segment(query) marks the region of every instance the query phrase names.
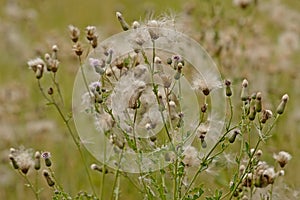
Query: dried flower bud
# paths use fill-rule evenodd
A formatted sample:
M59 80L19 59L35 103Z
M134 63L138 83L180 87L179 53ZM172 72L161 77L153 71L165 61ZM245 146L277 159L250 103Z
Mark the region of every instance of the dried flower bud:
M261 149L257 150L255 154L256 158L259 158L257 159L261 158L261 157L263 153Z
M33 157L32 150L33 149L26 149L23 147L22 147L18 149L11 148L11 153L9 156L10 161L11 159L12 164L15 169L19 169L24 175L26 175L31 167L32 167L34 163L32 157Z
M83 52L83 51L82 47L80 43L75 43L77 44L73 45L73 49L75 53L77 56L81 56Z
M251 4L252 0L233 0L233 4L240 7L240 8L245 9L246 8Z
M72 25L69 25L68 28L69 28L71 40L75 43L78 41L80 34L80 30L76 27Z
M48 92L49 95L51 95L55 92L54 91L52 87L50 87L47 92Z
M284 176L285 175L285 171L283 170L281 170L278 172L278 176Z
M283 96L281 102L277 108L277 114L283 114L284 111L288 100L289 100L289 96L286 94L284 95Z
M35 156L34 164L34 168L37 170L39 170L41 166L40 163L40 159L41 155L39 151L36 151Z
M229 80L225 80L226 91L225 92L226 96L229 97L232 95L231 85L231 81Z
M116 16L121 25L123 30L125 31L129 30L130 26L128 24L125 20L120 12L116 12Z
M204 113L207 111L208 105L209 104L205 103L201 106L201 112Z
M273 114L271 110L263 110L262 112L262 116L261 123L264 123L262 124L266 123L267 120L271 118Z
M148 31L152 40L155 40L159 38L158 29L156 29L160 26L159 25L158 21L154 20L150 20L147 24L148 28Z
M98 171L102 173L103 172L103 168L99 166L96 164L92 164L91 167L92 170ZM105 168L105 174L109 173L108 172L107 168Z
M98 46L98 36L96 35L92 37L91 44L94 49Z
M55 183L51 176L50 177L50 173L46 170L43 170L43 176L44 176L46 180L48 185L51 187L52 187L56 184Z
M202 89L202 93L206 96L208 96L210 93L210 91L208 87L203 87Z
M97 37L96 28L95 26L87 26L85 30L86 30L86 38L90 41L92 41L94 37Z
M163 63L162 62L160 58L161 57L155 56L154 61L154 63L159 64Z
M274 154L273 157L279 164L282 169L288 162L292 157L289 153L284 151L280 151L278 154Z
M164 88L169 88L171 86L172 82L172 81L171 77L164 74L163 74L160 76L163 84Z
M241 176L243 173L244 173L246 168L245 165L240 165L239 171Z
M245 78L242 83L242 87L241 96L242 101L244 101L248 100L249 97L247 89L248 85L248 82Z

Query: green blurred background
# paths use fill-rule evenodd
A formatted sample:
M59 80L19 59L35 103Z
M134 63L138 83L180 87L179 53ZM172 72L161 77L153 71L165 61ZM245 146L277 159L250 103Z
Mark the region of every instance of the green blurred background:
M175 21L183 27L183 31L202 44L212 56L219 67L223 77L233 80L236 97L238 100L240 83L243 78L248 78L252 91L262 91L266 107L274 110L280 101L281 96L286 92L291 96L286 112L273 131L274 135L263 147L265 159L272 163L272 154L281 150L289 151L293 157L287 169L283 182L293 189L300 189L300 176L297 172L300 166L300 140L299 136L300 130L300 41L300 1L294 0L277 1L273 0L259 1L257 6L252 5L245 9L234 6L231 0L179 0L165 1L161 0L147 1L127 0L121 1L113 0L109 1L97 0L65 0L61 1L47 0L0 0L0 152L0 199L33 199L34 197L29 189L24 186L24 181L12 168L7 157L10 147L16 147L23 146L37 150L48 151L52 153L55 173L59 180L67 191L74 195L81 190L89 190L83 167L76 149L63 124L54 111L52 107L45 106L45 101L39 93L34 74L28 69L26 62L30 59L50 51L53 44L58 44L60 51L60 67L58 76L67 105L68 110L71 106L72 86L78 66L72 51L72 46L67 28L70 23L77 26L83 31L86 26L91 25L97 26L101 41L110 35L122 31L115 17L115 11L121 11L128 22L162 16L166 13L176 16ZM121 199L142 199L138 192L124 179L121 186ZM223 186L229 183L229 176L220 173L216 176L210 178L209 184L216 186ZM40 182L44 189L42 199L50 199L51 191L41 178ZM100 175L91 171L95 185L100 183ZM106 184L107 194L111 193L111 184ZM89 162L95 162L89 154L85 152ZM218 51L219 45L223 45L221 55ZM33 173L29 175L34 177Z

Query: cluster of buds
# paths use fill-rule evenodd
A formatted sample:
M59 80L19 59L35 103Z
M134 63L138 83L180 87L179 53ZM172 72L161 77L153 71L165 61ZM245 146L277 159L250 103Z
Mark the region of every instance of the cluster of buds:
M19 170L22 174L27 175L30 168L32 167L37 171L41 169L41 159L42 157L45 161L45 165L49 168L52 164L52 163L50 159L51 156L49 152L43 152L42 154L38 151L36 151L33 155L33 151L30 149L26 149L22 147L18 149L12 148L10 150L9 158L11 161L12 165L14 169ZM55 183L53 179L47 170L43 170L43 175L46 179L47 183L50 187L54 186Z
M206 148L207 146L207 144L205 140L206 135L209 130L209 124L207 123L203 123L205 124L200 125L198 129L197 128L197 133L198 137L200 140L202 148Z
M70 37L73 43L73 49L75 53L77 56L81 56L83 52L83 49L81 44L79 41L80 34L80 30L76 27L72 25L69 25L69 27ZM97 31L95 26L87 26L85 30L86 34L86 38L91 46L95 49L98 45L98 36Z
M44 58L47 64L47 71L53 71L51 72L56 73L58 69L59 62L57 58L57 55L58 49L57 45L53 45L52 48L52 53L51 55L47 53L45 54Z
M43 59L39 58L34 58L36 59L29 60L27 63L30 69L32 69L35 74L36 78L38 79L42 78L44 71L44 67L45 69L46 65Z
M182 74L182 69L185 63L183 59L179 55L175 55L171 58L168 58L167 60L167 64L171 65L176 72L174 76L175 80L179 80Z
M96 31L96 27L94 26L87 26L86 29L86 37L87 39L90 43L93 48L96 48L98 45L98 35Z
M22 147L18 149L12 148L10 148L10 152L9 157L14 168L14 169L19 170L25 175L26 175L31 167L33 167L34 163L33 158L33 153L31 149L26 149Z
M244 79L242 84L241 99L244 103L245 107L245 113L248 117L250 121L253 121L258 113L261 113L260 123L265 124L269 118L270 119L273 115L273 114L271 110L263 109L262 102L262 94L261 92L253 93L250 97L248 94L248 80ZM281 102L277 108L276 112L280 115L284 112L289 97L286 93L282 98ZM228 81L225 81L226 89L226 95L227 97L230 93L231 94Z
M243 195L243 189L246 188L254 187L259 188L264 188L275 183L276 177L283 176L285 172L281 169L277 171L275 169L273 166L269 166L265 161L260 160L262 156L262 151L260 150L254 151L254 149L251 149L250 153L253 154L252 158L250 162L250 168L248 169L247 170L245 165L241 165L240 168L240 176L243 177L241 187L237 190L235 195ZM282 169L285 165L286 165L291 158L291 155L286 152L282 151L277 154L274 154L274 159L278 162Z
M51 55L48 53L45 54L44 59L43 61L43 59L39 57L28 61L27 63L30 69L32 69L35 74L37 79L43 78L42 77L43 75L45 70L47 69L47 71L55 73L57 72L59 63L57 56L58 49L57 45L53 45L52 47L52 51Z

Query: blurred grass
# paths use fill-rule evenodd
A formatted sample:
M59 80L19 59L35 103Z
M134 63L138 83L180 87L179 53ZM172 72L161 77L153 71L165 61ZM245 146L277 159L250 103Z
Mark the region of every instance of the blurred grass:
M39 93L33 73L27 69L26 63L28 59L45 52L50 51L51 45L57 43L61 49L66 55L61 56L67 59L61 61L58 77L60 81L67 107L71 108L71 90L74 78L78 68L75 58L71 56L71 42L69 42L67 27L70 23L83 29L88 25L96 25L100 33L100 39L105 39L108 35L121 31L118 23L115 19L115 11L121 11L129 22L141 19L153 12L157 15L167 12L171 9L174 13L181 12L188 6L192 6L194 10L192 14L194 21L188 29L192 29L196 33L201 31L202 27L197 21L210 14L211 5L215 4L224 8L224 21L220 22L219 29L225 28L226 24L235 23L237 21L229 21L240 15L245 16L252 12L250 9L244 12L232 6L230 0L223 1L193 0L187 2L182 0L164 1L147 1L127 0L119 1L115 0L109 1L89 0L85 1L75 0L57 1L35 0L30 1L12 0L8 1L2 0L0 4L0 35L3 41L0 45L0 92L9 87L13 88L7 92L24 91L29 95L14 103L19 107L13 112L0 115L0 134L6 135L4 125L9 125L9 136L2 136L3 139L0 144L1 157L0 170L0 199L33 199L32 195L28 188L24 187L23 180L12 170L6 156L10 147L17 147L21 145L39 150L50 151L53 155L54 168L57 177L67 191L73 194L81 190L89 190L83 167L80 162L79 155L63 124L51 107L44 106L45 102ZM299 115L300 111L299 105L300 95L299 90L293 86L299 84L299 71L300 60L299 53L292 57L292 63L299 68L279 73L271 73L247 69L245 74L234 74L230 71L222 70L224 77L237 77L242 78L246 75L253 77L269 76L268 89L268 102L272 105L278 105L282 94L289 93L291 100L284 115L274 130L274 137L268 141L264 149L267 158L272 163L272 153L281 150L290 151L294 157L287 169L285 180L291 187L300 188L298 173L293 173L300 167L300 140L297 135L300 131L299 123L300 119ZM256 13L255 18L266 28L263 34L273 42L277 41L278 34L282 31L282 27L278 26L266 18L264 12ZM28 122L43 120L54 120L54 128L33 134L28 127ZM142 199L134 188L127 180L123 180L121 199ZM295 10L300 11L300 1L288 0L284 4ZM7 15L8 5L13 5L21 9ZM46 196L52 193L44 184L43 199L51 199ZM100 181L99 173L92 172L94 182L98 185ZM105 184L108 197L111 192L110 184ZM94 162L93 158L86 152L89 162ZM227 184L222 180L227 180L222 177L217 184ZM258 88L253 88L254 91L261 90L259 84L254 84ZM3 102L2 107L8 106L11 102ZM239 85L235 85L235 92L239 91ZM108 175L110 182L113 175ZM40 179L42 186L45 180ZM209 181L214 185L215 180Z

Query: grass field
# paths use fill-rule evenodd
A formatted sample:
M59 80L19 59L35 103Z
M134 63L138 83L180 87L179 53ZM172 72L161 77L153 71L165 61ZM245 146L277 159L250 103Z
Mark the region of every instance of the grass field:
M281 150L288 151L293 157L287 166L285 175L278 185L282 188L288 186L290 190L286 189L287 198L293 199L291 192L300 193L300 176L297 172L300 166L300 124L300 18L300 1L294 0L269 0L265 1L257 0L257 6L252 4L244 10L233 4L231 0L195 0L185 1L181 0L163 1L111 0L113 1L93 0L82 1L76 0L55 1L33 0L29 1L15 0L0 0L0 8L0 131L0 199L34 199L34 196L21 177L12 167L8 157L10 147L17 147L21 146L38 150L51 152L55 174L66 191L74 195L80 191L90 191L87 179L79 154L64 125L53 108L45 105L45 100L40 94L34 75L26 63L30 59L50 51L53 44L57 44L59 48L60 67L58 77L66 104L66 110L71 112L73 82L78 69L78 63L72 51L72 43L69 38L68 25L73 24L82 30L89 25L97 26L100 42L111 35L122 31L115 16L115 11L121 11L128 22L169 15L179 16L174 19L180 30L196 40L207 50L217 64L223 78L232 80L234 95L239 99L241 81L246 77L249 81L249 87L253 92L262 91L265 106L272 110L275 110L283 94L288 93L290 97L286 110L273 131L273 136L262 147L264 159L271 163L273 154ZM142 195L129 183L127 179L123 178L120 185L121 192L120 199L142 199ZM208 174L199 181L209 180L207 184L213 188L228 185L230 177L223 172L215 175ZM39 180L43 188L40 199L51 199L52 190L48 188L42 176ZM114 175L108 174L107 184L104 185L107 200L112 192L111 184ZM98 187L101 181L99 173L91 171L93 184ZM93 157L86 150L84 153L89 164L95 162ZM240 104L236 102L234 109L239 109ZM34 178L34 170L27 176ZM100 191L100 187L95 190Z

